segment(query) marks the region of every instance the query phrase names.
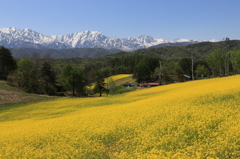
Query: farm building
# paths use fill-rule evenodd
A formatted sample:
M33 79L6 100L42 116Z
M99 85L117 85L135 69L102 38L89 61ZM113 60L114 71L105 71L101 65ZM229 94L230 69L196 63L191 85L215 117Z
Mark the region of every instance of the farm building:
M138 86L142 88L148 88L152 87L159 86L159 83L139 83Z
M180 82L184 82L190 80L191 77L187 75L183 74L185 75L180 75L178 78L178 79Z

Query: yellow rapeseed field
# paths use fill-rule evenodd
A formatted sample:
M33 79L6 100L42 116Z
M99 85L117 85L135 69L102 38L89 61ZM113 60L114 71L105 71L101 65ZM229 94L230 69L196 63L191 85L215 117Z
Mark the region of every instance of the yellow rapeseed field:
M114 81L115 81L125 78L133 76L132 74L117 74L119 75L114 75L104 79L104 82L107 83L108 83L110 78ZM87 88L87 89L92 90L95 86L95 84L92 85Z
M118 81L116 80L122 79L127 77L131 77L133 75L131 74L118 74L120 75L116 75L109 77L112 78L113 81ZM105 78L105 82L107 82L107 79L109 78Z
M187 82L156 87L108 97L90 98L68 98L25 105L18 105L14 108L1 110L0 115L0 158L6 159L21 158L84 158L88 159L97 158L123 158L121 159L138 158L149 159L154 158L193 159L218 158L222 159L229 158L240 158L240 75L235 76Z

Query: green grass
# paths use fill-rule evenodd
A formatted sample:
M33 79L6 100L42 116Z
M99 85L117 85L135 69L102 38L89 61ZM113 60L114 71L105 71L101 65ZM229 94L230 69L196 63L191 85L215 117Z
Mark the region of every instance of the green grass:
M14 107L18 107L26 104L27 103L33 103L41 101L48 100L56 98L57 97L51 97L42 95L38 95L30 93L28 93L15 87L10 86L6 81L0 81L0 111L7 109L10 109Z

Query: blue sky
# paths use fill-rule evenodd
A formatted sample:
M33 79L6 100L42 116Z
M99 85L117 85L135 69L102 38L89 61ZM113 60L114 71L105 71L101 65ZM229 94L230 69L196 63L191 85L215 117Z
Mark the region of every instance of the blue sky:
M166 40L173 40L179 38L207 40L215 39L220 40L226 37L233 39L240 39L240 0L0 0L0 18L1 16L0 28L13 27L21 29L28 28L46 35L63 35L69 33L81 32L86 30L95 31L99 31L108 37L112 37L116 36L121 38L132 37L138 37L141 35L148 35L157 38L162 38Z

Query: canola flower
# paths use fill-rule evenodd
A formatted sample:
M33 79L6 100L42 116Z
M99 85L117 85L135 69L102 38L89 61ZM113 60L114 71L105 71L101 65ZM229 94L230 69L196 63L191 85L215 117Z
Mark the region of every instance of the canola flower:
M131 77L134 75L130 74L117 74L119 75L115 75L105 78L104 81L106 83L108 83L110 78L115 82L121 79L128 78L126 77ZM87 87L87 89L91 90L94 89L95 85L95 84L92 85Z
M195 81L166 85L108 97L96 98L81 98L57 99L57 100L26 105L22 105L18 107L4 110L0 112L0 158L100 158L174 158L178 159L203 158L240 158L240 121L240 75L228 77Z
M119 74L117 75L110 76L110 79L111 77L113 81L116 81L124 78L131 77L132 77L132 74ZM107 79L109 78L105 78L105 82L107 82Z

